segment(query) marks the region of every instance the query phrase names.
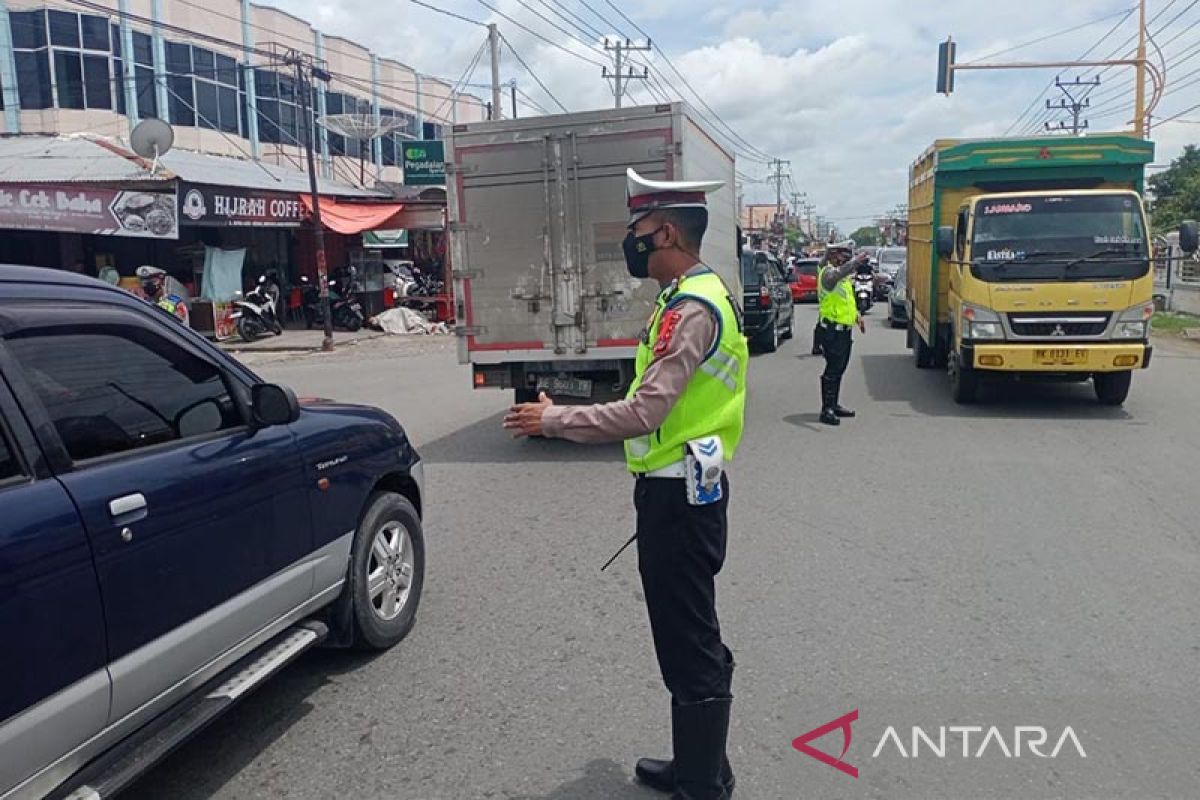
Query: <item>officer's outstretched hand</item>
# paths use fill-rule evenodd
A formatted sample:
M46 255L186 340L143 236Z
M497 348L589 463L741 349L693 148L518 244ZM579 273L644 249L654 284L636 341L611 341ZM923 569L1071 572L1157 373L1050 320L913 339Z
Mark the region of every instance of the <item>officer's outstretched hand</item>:
M858 327L861 333L865 334L866 330L864 317L859 316L857 322Z
M542 423L545 410L553 405L553 401L544 392L539 394L538 402L513 405L502 423L504 428L513 432L513 437L518 438L543 435Z

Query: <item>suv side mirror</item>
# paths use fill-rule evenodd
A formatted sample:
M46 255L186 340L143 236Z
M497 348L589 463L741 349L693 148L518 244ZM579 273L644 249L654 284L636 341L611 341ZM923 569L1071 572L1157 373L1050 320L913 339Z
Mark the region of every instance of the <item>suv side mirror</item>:
M1181 223L1179 231L1179 246L1186 254L1194 254L1200 245L1200 236L1198 236L1197 222L1193 220L1188 220Z
M299 402L294 392L288 387L272 384L258 384L251 387L251 415L256 426L262 428L294 423L299 417Z
M953 254L955 242L955 232L953 226L939 226L936 232L936 249L939 256L944 257L948 257Z

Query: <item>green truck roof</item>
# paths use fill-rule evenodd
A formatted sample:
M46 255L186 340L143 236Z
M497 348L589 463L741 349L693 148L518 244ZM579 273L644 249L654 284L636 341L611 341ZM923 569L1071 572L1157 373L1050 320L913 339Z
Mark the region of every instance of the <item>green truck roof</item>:
M939 184L948 186L995 183L1054 181L1058 179L1090 179L1096 182L1124 183L1140 190L1143 169L1154 158L1154 143L1129 135L1109 134L1081 137L1042 137L1021 139L939 140L917 162L937 173Z

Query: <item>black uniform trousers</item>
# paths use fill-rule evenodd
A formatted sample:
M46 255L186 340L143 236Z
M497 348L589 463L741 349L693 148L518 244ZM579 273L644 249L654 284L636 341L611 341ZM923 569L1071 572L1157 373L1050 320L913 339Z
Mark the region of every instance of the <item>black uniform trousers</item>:
M833 326L820 328L821 335L820 342L826 363L826 368L822 377L840 381L848 366L852 348L852 335L850 329L838 330Z
M821 379L822 393L822 402L824 407L832 407L837 405L839 400L841 380L848 366L852 348L852 334L850 329L839 330L832 326L819 328L822 351L826 362L826 367Z
M664 682L675 703L691 703L709 699L731 697L733 657L722 641L715 605L715 578L724 564L727 533L728 479L722 477L723 497L719 502L699 507L688 504L684 479L640 478L636 481L634 501L637 514L637 535L639 566L657 658Z

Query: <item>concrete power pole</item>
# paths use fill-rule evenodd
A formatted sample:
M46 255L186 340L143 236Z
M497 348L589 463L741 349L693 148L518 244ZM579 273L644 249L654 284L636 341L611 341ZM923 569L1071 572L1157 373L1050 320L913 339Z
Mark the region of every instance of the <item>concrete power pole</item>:
M1081 119L1082 111L1090 107L1090 99L1087 94L1100 85L1100 77L1098 76L1090 80L1084 80L1076 79L1065 83L1056 77L1055 86L1066 96L1056 101L1046 100L1046 106L1047 110L1057 110L1069 112L1072 118L1070 123L1060 120L1053 124L1047 120L1045 127L1046 131L1057 130L1071 130L1074 136L1088 128L1088 122ZM1081 89L1080 93L1074 93L1071 89Z
M784 172L784 166L790 166L790 161L775 159L770 162L773 173L768 177L768 181L775 184L777 192L776 215L776 222L781 223L784 214L783 207L783 185L784 181L790 178L790 174Z
M644 67L640 73L636 72L632 66L627 66L626 61L629 52L649 52L652 48L652 44L649 40L645 45L636 45L627 39L623 41L619 40L611 43L606 39L604 45L605 50L613 53L614 65L611 75L606 67L602 67L602 77L606 79L613 78L613 90L615 101L615 108L621 108L623 104L623 98L628 86L628 82L634 80L646 80L648 76L648 67Z
M499 118L501 114L502 103L501 86L499 77L500 59L500 38L496 24L489 24L488 29L491 63L491 114L492 118Z
M1136 57L1135 116L1135 132L1139 138L1146 138L1146 125L1145 87L1147 58L1146 51L1146 0L1139 0L1139 21L1138 44Z

